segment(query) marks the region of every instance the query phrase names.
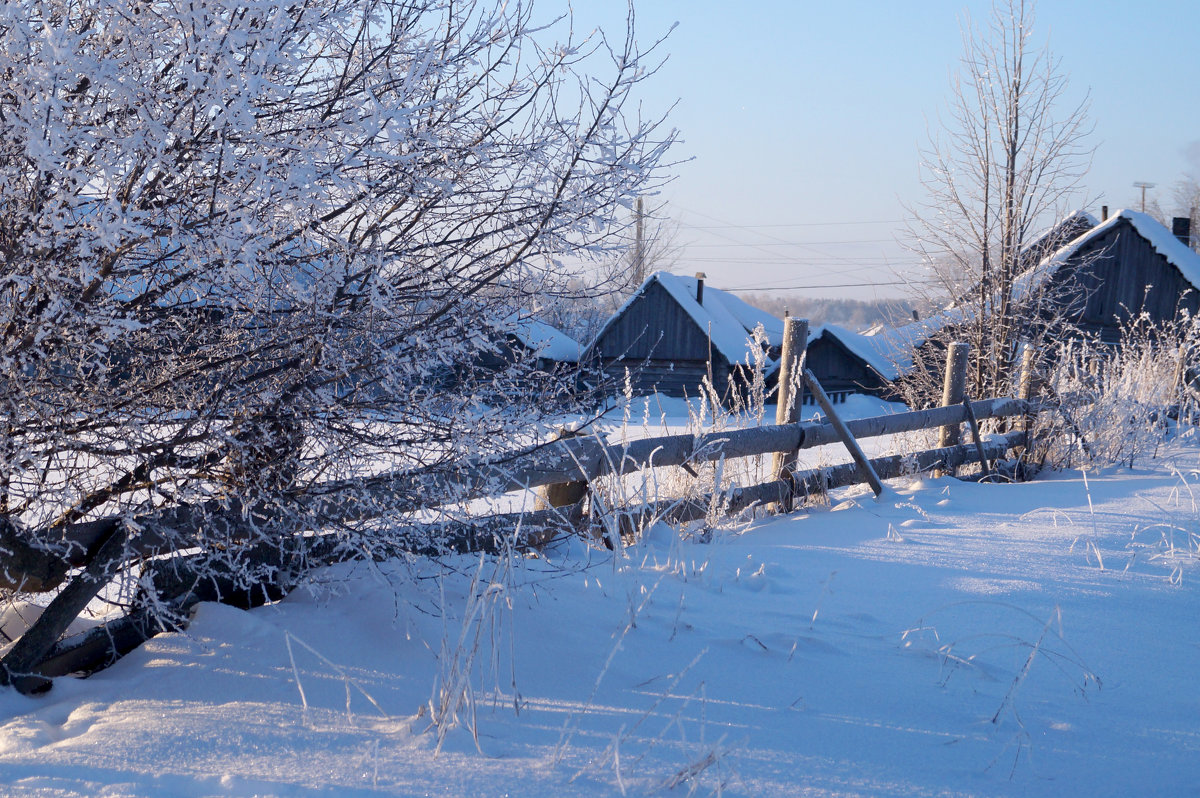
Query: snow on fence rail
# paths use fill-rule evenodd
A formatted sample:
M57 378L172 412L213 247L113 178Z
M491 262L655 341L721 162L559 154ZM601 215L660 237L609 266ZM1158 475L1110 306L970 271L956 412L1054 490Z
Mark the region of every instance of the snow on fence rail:
M1025 442L1028 418L1037 408L1028 401L1027 381L1022 380L1022 398L994 398L910 412L841 422L812 374L795 363L795 378L781 387L781 404L800 399L788 388L806 383L823 406L828 420L770 425L695 435L670 435L608 445L597 437L569 437L488 460L469 460L438 469L385 474L355 482L352 503L334 497L346 496L345 485L331 484L268 506L222 501L175 507L130 518L113 517L50 529L70 553L58 558L4 533L2 541L11 552L0 571L0 587L51 591L63 582L68 568L80 569L0 661L0 681L27 691L46 689L50 677L100 668L171 624L163 618L164 607L179 620L198 601L222 601L249 606L282 597L309 568L364 554L345 548L336 534L322 534L311 519L320 519L330 527L378 517L372 497L410 495L410 511L564 483L588 484L603 476L781 452L783 466L766 482L702 496L663 500L611 510L606 518L591 511L586 496L568 505L435 525L411 523L410 543L370 552L375 557L408 553L429 554L542 544L564 531L585 532L608 520L608 535L619 535L642 527L649 518L685 523L713 512L735 513L756 505L790 506L795 498L864 480L880 491L879 479L935 468L949 471L974 458L984 467ZM149 556L161 557L145 564L141 579L156 591L140 610L73 639L62 638L68 626L123 567ZM249 546L241 554L256 566L264 581L246 587L243 575L218 570L202 555L170 551L171 531L202 525L244 532ZM974 442L866 460L856 439L938 428L957 428L970 422ZM855 455L855 463L795 472L793 459L799 451L840 441ZM1022 416L1021 428L982 441L978 420Z
M286 512L277 505L249 506L236 501L214 501L168 509L127 519L114 517L65 526L58 537L71 544L67 564L81 568L94 548L120 527L127 527L126 551L132 556L163 554L162 545L176 536L165 533L202 523L208 526L253 524L257 528L299 533L305 529L287 529L288 518L324 518L335 524L372 518L372 494L412 495L408 508L413 511L566 482L591 481L604 476L629 474L652 467L675 466L775 453L788 453L840 442L835 426L828 422L806 422L784 425L770 425L696 435L677 434L608 445L597 437L570 437L487 460L469 460L436 469L391 473L361 480L352 505L328 497L345 494L340 484L293 497L292 507L303 512ZM968 420L967 406L958 405L845 421L846 426L856 440L962 424ZM1024 399L996 398L969 403L976 420L1026 415L1031 407ZM497 515L505 521L522 518L531 526L563 519L562 509Z

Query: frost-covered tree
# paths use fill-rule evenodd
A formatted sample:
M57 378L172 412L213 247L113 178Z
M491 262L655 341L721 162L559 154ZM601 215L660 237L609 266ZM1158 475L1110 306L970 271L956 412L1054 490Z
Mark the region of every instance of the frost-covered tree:
M1033 35L1034 12L1032 0L996 0L986 27L965 26L961 68L954 80L944 132L937 134L923 156L923 180L930 198L913 212L916 218L910 232L914 247L940 281L937 292L951 295L967 328L955 325L952 335L965 337L972 345L971 391L978 397L1006 391L1020 341L1038 333L1029 327L1052 302L1032 288L1042 284L1030 274L1046 246L1032 246L1040 232L1065 216L1091 161L1085 101L1070 105L1066 76L1047 48L1035 45Z
M7 550L4 581L10 590L49 590L62 581L68 561L91 569L70 578L80 596L155 538L163 550L198 549L249 575L237 552L293 539L299 531L336 529L346 548L369 553L390 544L387 519L420 504L419 497L363 480L369 472L440 465L511 444L514 417L529 420L558 386L524 361L482 369L515 310L571 279L564 265L609 256L635 196L653 187L671 135L626 109L638 83L651 74L629 28L616 39L574 36L569 17L539 21L527 4L474 0L13 0L0 7L0 546ZM85 542L63 531L103 516Z

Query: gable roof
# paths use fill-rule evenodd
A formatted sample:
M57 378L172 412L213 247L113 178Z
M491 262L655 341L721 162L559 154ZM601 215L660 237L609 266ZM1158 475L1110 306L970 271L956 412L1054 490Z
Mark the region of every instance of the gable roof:
M1087 213L1075 212L1039 236L1025 251L1032 252L1063 235L1063 231L1074 229L1082 232L1049 253L1017 279L1013 289L1017 296L1027 297L1055 274L1083 247L1104 235L1125 220L1192 285L1200 289L1200 256L1180 241L1166 228L1147 214L1123 208L1101 224ZM966 321L970 315L970 307L952 306L925 319L894 328L878 327L860 334L834 325L825 325L822 333L830 336L887 380L892 380L913 367L913 351L926 340L945 327Z
M1123 220L1127 220L1136 232L1151 245L1156 252L1164 257L1168 263L1176 268L1187 282L1200 289L1200 255L1177 238L1164 226L1148 214L1123 208L1106 220L1071 241L1047 257L1037 268L1044 274L1053 274L1085 245L1104 235Z
M654 283L661 285L704 334L709 337L714 348L730 363L742 363L748 351L748 338L759 323L763 326L770 347L782 347L784 322L773 315L752 306L728 292L705 285L702 305L696 301L698 279L659 271L648 277L634 294L617 310L600 331L589 347L590 350L624 314L631 304L644 294L649 286Z
M1032 260L1031 265L1036 265L1061 248L1095 228L1100 223L1093 215L1081 210L1076 210L1035 236L1024 248L1021 255L1023 264Z
M580 343L556 328L531 317L523 317L519 314L514 313L506 320L505 331L514 336L523 345L535 353L538 357L563 363L578 363L582 350Z
M917 347L947 325L962 320L964 315L961 310L950 309L925 319L909 323L895 328L878 325L863 333L858 333L833 324L823 325L820 335L827 336L841 345L886 380L893 381L913 367L913 354Z

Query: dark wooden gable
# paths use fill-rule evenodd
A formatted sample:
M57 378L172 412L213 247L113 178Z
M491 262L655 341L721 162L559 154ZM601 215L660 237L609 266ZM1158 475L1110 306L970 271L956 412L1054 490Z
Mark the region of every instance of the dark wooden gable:
M707 334L664 287L656 279L648 285L601 334L593 346L595 353L606 361L615 358L637 361L651 360L670 362L707 362L710 354L710 342ZM711 349L713 362L725 360L716 349Z
M826 332L812 341L807 347L806 364L827 392L862 392L876 395L885 388L885 380L858 355L846 347L840 340Z
M1104 341L1119 342L1121 330L1129 320L1145 312L1156 324L1174 320L1183 308L1195 314L1200 304L1196 289L1166 257L1156 251L1150 241L1141 235L1128 219L1122 219L1107 230L1082 244L1055 275L1054 280L1058 285L1070 279L1080 287L1082 296L1077 296L1071 315L1085 332L1100 334Z

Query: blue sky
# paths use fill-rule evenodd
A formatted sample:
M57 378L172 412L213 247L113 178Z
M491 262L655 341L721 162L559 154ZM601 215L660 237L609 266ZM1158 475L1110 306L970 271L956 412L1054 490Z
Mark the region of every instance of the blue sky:
M727 288L837 285L810 293L865 298L903 294L904 289L887 285L910 268L913 259L898 242L908 206L926 196L919 182L919 151L939 124L962 49L961 23L968 17L985 23L991 2L971 0L824 2L751 0L738 4L713 0L642 0L637 7L638 38L644 43L679 23L665 44L668 61L641 94L648 111L663 110L678 100L670 119L682 137L675 155L687 159L660 198L679 227L677 272L705 271L713 285ZM1095 156L1085 187L1093 208L1136 206L1135 181L1152 181L1165 202L1172 184L1188 172L1200 178L1200 3L1174 0L1043 2L1036 9L1035 41L1048 43L1070 81L1069 97L1077 101L1089 94ZM618 0L576 12L598 17L624 9Z

